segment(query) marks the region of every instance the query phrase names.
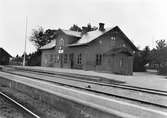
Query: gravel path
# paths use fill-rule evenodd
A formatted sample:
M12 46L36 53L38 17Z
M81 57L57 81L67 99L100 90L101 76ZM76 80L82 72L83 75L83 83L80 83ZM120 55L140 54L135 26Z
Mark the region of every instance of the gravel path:
M47 104L38 100L39 99L34 99L31 97L18 91L10 89L10 88L0 86L0 91L2 91L17 99L17 100L26 106L27 107L32 109L30 110L35 110L35 114L36 113L42 118L66 118L67 116L63 112L59 111L50 105ZM7 104L1 97L0 99L0 118L31 118L29 117L24 116L21 114L9 104Z

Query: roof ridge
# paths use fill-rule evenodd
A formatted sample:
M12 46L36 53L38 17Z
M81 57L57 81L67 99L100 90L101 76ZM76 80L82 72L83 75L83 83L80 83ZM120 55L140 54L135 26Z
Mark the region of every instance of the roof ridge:
M67 35L78 37L81 37L81 32L69 30L65 30L61 29L60 30Z
M62 29L60 30L66 31L77 32L81 33L79 31L75 31L67 29Z

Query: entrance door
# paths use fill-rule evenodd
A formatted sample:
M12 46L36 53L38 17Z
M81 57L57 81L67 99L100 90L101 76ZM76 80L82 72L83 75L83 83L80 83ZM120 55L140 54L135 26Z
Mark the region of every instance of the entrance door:
M69 57L70 59L70 67L73 68L74 64L74 54L72 52Z
M132 62L130 58L126 55L116 55L114 58L114 64L112 65L114 65L113 69L115 73L126 75L128 75L132 74L131 70L132 71L131 67L132 68L131 66L133 65L131 64Z
M63 68L63 54L60 54L60 68Z
M125 68L125 61L124 56L120 55L115 55L113 58L113 69L112 69L114 73L123 74L124 74Z

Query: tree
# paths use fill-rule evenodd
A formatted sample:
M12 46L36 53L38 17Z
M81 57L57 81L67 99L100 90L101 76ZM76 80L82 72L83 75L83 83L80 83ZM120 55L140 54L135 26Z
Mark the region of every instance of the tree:
M39 50L35 51L37 52L30 53L27 57L27 65L30 66L40 66L41 64L41 51Z
M47 38L47 39L49 42L54 39L58 36L58 31L57 33L58 30L47 29L44 33L44 37Z
M99 29L95 26L93 26L89 23L88 22L87 26L82 26L82 28L78 26L75 24L72 26L70 28L71 31L75 31L82 32L84 29L85 28L87 32L96 30Z
M82 30L80 27L75 24L69 28L71 29L69 30L74 31L81 32Z
M157 47L156 45L157 50L163 49L163 48L167 47L167 44L165 40L158 40L156 41Z
M32 36L31 34L30 41L33 42L37 49L38 49L43 46L49 43L50 43L50 41L56 38L57 34L57 30L46 29L48 30L44 31L45 30L41 27L37 28L39 29L33 29Z
M133 68L135 72L142 72L146 71L145 65L149 63L150 61L150 52L151 52L149 47L147 46L142 50L140 51L135 53L134 55L134 59Z
M150 61L150 54L151 52L149 46L146 46L141 53L143 60L142 61L143 65L145 65L149 63Z
M10 64L15 65L22 65L23 59L23 57L18 55L15 56L17 57L13 57L10 63Z
M33 29L33 32L30 38L30 41L34 43L34 44L37 48L38 49L47 43L48 43L48 40L44 38L44 29L41 27L37 29Z
M151 52L150 56L151 60L151 65L158 70L159 74L167 74L167 44L165 40L157 40L156 43L156 48L152 49Z
M87 25L88 32L91 31L92 31L99 29L95 26L91 27L93 26L89 23Z
M156 47L155 55L156 57L155 56L156 61L159 65L160 66L164 66L164 65L167 61L167 44L165 40L157 40L156 43L157 44Z

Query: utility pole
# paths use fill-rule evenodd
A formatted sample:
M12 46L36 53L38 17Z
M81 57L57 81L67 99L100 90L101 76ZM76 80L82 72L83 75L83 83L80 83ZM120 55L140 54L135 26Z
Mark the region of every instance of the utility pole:
M23 65L24 67L26 64L26 46L27 34L27 29L28 19L26 15L26 24L25 37L25 41L24 52Z

